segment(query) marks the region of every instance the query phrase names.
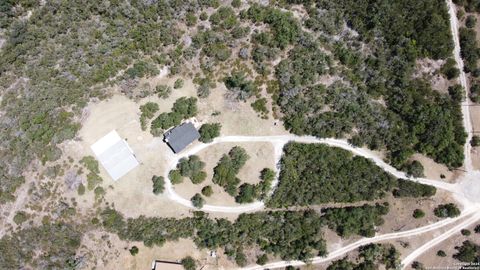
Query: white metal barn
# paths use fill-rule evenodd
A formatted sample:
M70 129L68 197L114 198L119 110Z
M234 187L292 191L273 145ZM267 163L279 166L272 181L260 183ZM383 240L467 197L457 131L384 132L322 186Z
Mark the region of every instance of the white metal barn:
M116 181L117 180L140 164L135 157L132 149L128 145L126 141L122 139L116 131L113 130L90 146L92 150L101 164L106 170L111 177Z

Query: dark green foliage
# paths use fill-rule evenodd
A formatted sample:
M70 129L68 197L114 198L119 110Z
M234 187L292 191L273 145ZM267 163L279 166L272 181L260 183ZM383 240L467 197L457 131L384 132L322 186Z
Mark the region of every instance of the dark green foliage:
M49 223L36 227L32 227L21 230L5 236L0 239L0 250L2 250L0 257L0 269L21 269L25 267L32 267L35 269L68 269L68 264L76 260L76 250L80 247L82 232L76 227L70 224L58 223Z
M396 197L411 197L415 198L424 197L429 197L434 196L436 192L436 188L432 186L427 185L411 181L410 180L398 179L398 188L397 188L393 191L393 195Z
M164 191L164 187L165 183L163 176L154 176L152 177L153 187L153 192L156 196Z
M478 1L474 0L453 0L453 3L457 4L455 5L463 6L467 12L480 12L480 4Z
M84 156L80 161L81 164L85 166L90 172L98 174L99 172L100 174L98 162L93 156Z
M472 15L468 15L466 19L465 24L467 28L474 28L477 22L477 19Z
M84 185L82 184L84 183L80 183L77 189L77 192L79 196L84 195L86 190Z
M453 101L459 103L463 101L465 96L465 92L462 86L458 84L451 86L448 88L448 92Z
M419 270L426 270L425 266L421 263L417 261L414 261L411 266L412 266L412 269Z
M480 246L468 240L467 240L462 243L462 246L456 247L457 253L453 255L453 258L465 263L480 263Z
M356 268L356 264L350 261L346 258L342 258L344 259L337 260L332 262L327 268L327 270L353 270Z
M28 220L29 216L26 212L22 211L18 211L13 218L13 220L17 225L21 225L23 223Z
M131 79L138 78L146 77L150 77L158 75L159 71L157 67L152 63L150 62L140 61L135 63L134 63L133 67L130 68L125 71L126 76Z
M259 196L258 191L255 185L247 183L243 183L239 188L239 191L237 196L235 197L235 201L238 203L250 203L252 202Z
M460 71L457 67L456 61L452 58L448 58L445 63L441 68L440 71L446 78L450 80L458 77L460 73Z
M202 208L205 202L205 201L201 195L202 194L196 193L191 199L191 201L194 207L198 208Z
M462 229L461 232L462 235L465 236L470 236L471 235L471 231L467 229Z
M406 171L408 177L409 176L416 177L416 178L425 176L424 175L424 168L422 164L419 161L415 160L405 165L404 171Z
M200 136L199 141L206 143L212 142L214 138L220 136L221 123L211 123L213 124L206 123L201 126L199 130Z
M177 99L173 105L172 111L168 113L162 113L156 118L152 122L152 130L159 129L167 129L173 126L179 125L183 119L187 119L197 115L197 99L193 97L188 98L184 97L180 97L182 98Z
M470 72L474 71L477 67L477 62L479 58L478 51L478 45L476 39L476 34L475 30L461 27L459 33L460 37L461 55L465 62L465 71Z
M210 16L209 21L211 22L213 26L217 26L223 29L230 29L236 25L237 23L237 19L235 13L232 8L223 6Z
M209 185L204 187L203 187L201 191L201 192L204 196L209 197L213 194L213 188Z
M232 0L231 5L233 6L231 7L238 8L241 6L241 0Z
M473 83L470 89L470 92L469 97L472 101L476 103L480 103L480 84L478 83Z
M260 33L266 36L268 41L262 44L271 47L277 47L283 49L290 44L294 43L300 35L300 27L297 20L293 16L291 12L283 12L278 9L266 6L262 6L254 2L247 11L247 17L255 23L262 22L269 25L270 29L270 32L266 32Z
M474 137L473 135L470 143L472 147L476 147L480 145L480 136L476 135L474 135Z
M179 78L180 79L175 80L173 88L176 89L182 88L184 85L184 80Z
M199 157L195 155L193 155L186 158L182 158L177 165L177 169L183 177L189 177L193 184L198 184L202 182L206 179L206 174L203 170L205 166L205 162L201 161Z
M437 256L441 257L445 257L448 255L444 252L446 251L440 250L438 250L436 254L437 254Z
M236 254L235 259L236 264L241 267L245 267L247 264L247 260L246 256L241 250L237 250Z
M257 87L254 82L247 79L246 74L242 71L233 71L231 75L225 78L224 81L226 87L234 95L236 99L243 100L247 99L258 91Z
M146 130L147 126L147 121L152 118L153 118L155 113L159 110L159 107L157 103L152 102L148 102L145 104L140 106L141 115L140 117L140 121L142 130Z
M360 146L365 145L374 149L387 148L389 161L399 169L414 152L421 152L451 167L461 166L463 159L462 146L466 136L461 124L462 122L459 104L432 90L429 84L412 78L417 58L430 57L437 59L450 57L453 47L446 4L435 0L421 1L407 0L383 1L373 0L363 1L342 0L338 1L320 1L317 6L344 18L349 26L358 32L360 41L366 44L373 52L365 54L356 40L352 45L347 41L331 42L327 45L334 47L334 57L341 63L342 75L348 79L348 84L336 83L328 87L318 84L318 76L333 72L331 61L322 51L316 41L309 39L308 35L302 39L301 45L297 45L290 51L287 59L281 61L276 67L276 77L280 85L280 95L278 102L283 114L286 128L298 135L308 134L323 137L344 137L348 134L353 135L351 142ZM385 107L371 100L381 97L387 102Z
M245 150L239 146L235 146L229 151L228 155L224 154L214 169L214 173L212 181L216 184L222 186L228 194L229 193L231 196L235 196L237 192L237 186L240 182L240 179L236 176L240 170L244 165L249 158L249 157Z
M269 192L271 188L273 180L275 179L275 171L269 168L264 168L260 173L260 177L261 181L260 182L256 187L259 193L259 198L261 199L265 199Z
M384 221L381 216L388 213L388 204L383 205L377 204L375 206L365 205L361 207L331 208L323 209L324 216L323 217L330 229L335 230L337 234L345 238L355 234L367 237L373 237L375 233L374 226L382 225Z
M171 170L169 173L169 178L172 184L178 184L183 182L183 178L179 170Z
M362 38L367 41L373 38L375 30L386 39L387 45L392 46L399 44L404 43L404 40L415 41L415 48L422 57L444 58L450 56L453 46L452 36L449 30L449 17L446 4L440 1L430 0L420 2L413 0L398 0L386 2L375 0L360 1L348 0L335 1L333 5L338 7L345 12L345 17L349 26L358 31ZM372 9L377 12L371 13Z
M263 255L259 255L257 258L256 263L260 265L264 265L268 262L268 258L267 254L261 254Z
M172 88L170 86L164 85L157 85L155 89L155 92L160 98L165 99L169 97L172 91Z
M261 98L259 99L258 99L254 102L251 104L252 108L262 116L262 118L266 119L268 118L267 114L268 115L267 100L266 98Z
M134 255L138 254L139 250L137 246L132 246L129 250L129 251L132 256L136 256Z
M385 267L385 269L396 269L400 268L400 253L396 250L394 246L389 244L368 244L370 245L363 246L359 248L359 257L365 261L361 264L366 264L364 263L375 265L379 263L383 264ZM361 266L360 269L364 269Z
M266 204L270 207L286 207L296 205L306 205L337 202L351 202L376 199L384 197L386 193L391 191L396 184L395 178L378 167L371 161L362 157L354 156L348 151L319 144L288 143L284 148L284 154L281 160L281 168L278 187Z
M349 261L346 257L340 260L335 261L330 264L327 270L349 270L380 269L398 269L400 266L400 253L396 250L394 246L387 244L370 244L365 246L361 246L358 250L359 254L360 263L356 263Z
M181 260L181 263L185 270L195 270L196 268L196 263L195 261L192 257L188 256Z
M447 204L442 204L438 206L434 209L434 212L435 216L443 218L449 217L451 218L459 216L461 212L460 211L454 203L449 203Z
M425 216L425 212L420 209L415 209L413 213L413 217L416 219L419 219L424 217Z
M94 190L95 199L97 200L103 198L103 197L106 193L106 192L103 187L99 186L97 186Z

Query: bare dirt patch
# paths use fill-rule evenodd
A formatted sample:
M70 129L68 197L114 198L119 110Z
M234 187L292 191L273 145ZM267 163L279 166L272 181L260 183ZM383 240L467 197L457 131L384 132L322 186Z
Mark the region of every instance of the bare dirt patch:
M393 198L393 196L388 200L390 207L389 213L383 217L385 223L381 226L377 228L377 233L382 234L409 230L420 227L440 221L441 219L434 215L433 210L440 204L450 203L454 201L450 193L437 189L437 192L435 196L428 198ZM419 209L425 212L424 218L416 219L412 216L415 209Z
M424 174L426 178L431 179L435 179L443 181L450 183L455 183L457 179L461 178L464 172L460 169L454 170L449 170L445 165L437 163L432 159L421 154L416 154L412 155L412 160L417 160L423 165L424 169ZM445 176L445 178L441 179L441 175Z
M460 269L459 261L451 257L458 252L455 249L456 246L461 246L463 241L469 240L477 244L480 244L480 234L474 233L474 227L477 225L474 225L464 229L468 229L471 233L470 237L462 235L460 231L451 237L447 239L420 256L416 260L424 264L424 266L429 268L438 267L454 267L448 269ZM439 250L443 250L447 255L446 257L441 257L436 255Z

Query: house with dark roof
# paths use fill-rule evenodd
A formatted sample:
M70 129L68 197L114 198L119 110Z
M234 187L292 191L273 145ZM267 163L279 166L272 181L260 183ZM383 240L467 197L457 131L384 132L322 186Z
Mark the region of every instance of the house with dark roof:
M175 153L179 153L189 145L196 140L200 138L200 134L191 122L187 122L171 129L164 134L164 140L173 151Z

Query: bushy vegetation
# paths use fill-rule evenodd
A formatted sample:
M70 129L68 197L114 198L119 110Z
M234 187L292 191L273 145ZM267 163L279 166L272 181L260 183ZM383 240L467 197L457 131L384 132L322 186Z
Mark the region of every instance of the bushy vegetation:
M206 143L212 142L214 138L215 138L221 135L220 134L221 124L219 123L206 123L201 126L199 130L200 136L199 141Z
M230 194L231 196L235 196L237 192L237 186L241 181L237 176L238 172L244 165L249 158L249 157L245 150L239 146L235 146L229 151L228 155L226 154L223 155L217 165L214 169L214 173L212 181L216 184L224 188L226 192Z
M155 88L155 92L160 98L165 99L169 97L171 95L172 89L170 86L166 85L157 85Z
M247 99L258 91L257 87L254 82L247 79L246 74L242 71L235 71L229 76L224 79L224 82L228 90L230 90L236 99L243 100Z
M480 246L468 240L467 240L463 242L461 246L455 247L457 251L457 253L453 255L453 258L465 263L480 263Z
M181 260L181 263L185 270L195 270L196 268L196 263L195 261L192 257L188 256Z
M152 177L153 187L153 192L156 196L157 195L163 192L165 187L164 188L165 183L164 178L161 176L154 176Z
M377 199L383 197L395 187L396 183L395 178L366 158L354 156L348 151L319 144L288 143L284 148L284 153L281 160L281 168L278 187L266 204L270 207L286 207L296 205L306 205L337 202L352 202Z
M197 115L197 99L193 97L188 98L182 97L177 99L173 105L172 111L167 113L162 113L153 120L151 126L151 131L153 135L157 134L161 131L180 124L182 120L190 118Z
M400 253L396 250L394 246L390 244L369 244L369 245L358 247L358 258L356 263L348 260L349 259L345 258L332 262L326 270L349 270L372 269L390 269L394 270L401 267L400 260Z
M177 165L177 169L180 173L181 176L190 178L191 182L194 184L198 184L204 181L205 180L207 175L205 171L203 171L205 164L203 161L201 161L199 157L195 155L193 155L186 158L184 158L180 159L178 164Z
M141 128L142 130L146 130L147 126L149 120L154 117L154 115L159 109L159 107L157 103L152 102L148 102L145 104L140 106L141 115L140 118Z
M80 245L82 233L76 226L63 223L48 223L37 226L26 228L13 233L11 235L3 236L0 240L0 250L2 250L0 257L0 269L20 269L26 267L32 267L36 269L72 269L77 263L76 252Z
M326 225L335 229L340 234L344 236L360 233L364 235L371 235L374 226L381 224L381 216L388 211L388 207L383 205L370 206L366 205L361 207L351 207L346 209L338 208L326 209L324 216L312 210L302 211L279 211L248 213L242 214L233 222L223 218L210 219L206 213L200 212L194 212L194 216L180 219L142 216L135 218L126 219L118 212L112 209L105 209L101 214L102 224L106 230L118 234L120 239L130 241L143 241L146 246L162 245L167 241L174 241L180 238L192 238L198 247L212 249L223 248L226 255L231 258L244 257L243 250L249 248L258 248L266 254L278 256L284 260L307 260L312 257L326 255L326 246L325 241L322 237L322 227Z
M191 199L192 205L197 208L202 208L205 203L205 201L201 195L202 194L196 193Z
M396 197L411 197L415 198L424 197L430 197L435 195L436 193L436 188L432 186L419 183L407 180L399 179L398 182L398 187L393 191L393 195Z
M459 216L461 212L454 203L450 203L446 204L442 204L437 206L434 210L434 212L435 216L443 218L449 217L451 218Z
M479 58L478 51L478 45L476 39L476 34L475 30L462 27L459 31L461 51L461 55L465 62L465 72L474 72L477 68L477 62Z
M415 209L412 216L416 219L419 219L424 217L425 216L425 212L423 210L419 209Z
M264 168L260 173L260 177L261 181L257 184L253 184L245 183L240 185L238 193L234 200L238 203L250 203L256 200L260 199L262 200L266 198L271 187L273 181L275 177L275 173L272 169L268 168Z
M213 188L209 185L204 187L203 187L201 191L202 195L207 196L205 197L210 197L213 193Z
M440 71L446 78L450 80L458 77L460 73L460 70L455 66L457 65L455 60L452 58L448 58L445 63L441 68Z
M387 149L389 161L400 169L414 152L421 152L451 167L461 166L463 159L462 147L466 136L461 124L460 104L446 96L432 90L430 84L422 80L412 79L416 59L423 58L445 59L451 57L453 46L452 38L449 28L449 18L445 2L433 0L419 2L412 0L398 0L386 2L375 0L362 1L342 0L340 1L318 1L315 6L328 11L328 18L344 18L348 26L359 34L357 39L346 38L333 42L327 42L329 48L333 48L334 58L340 62L341 66L335 66L337 73L349 83L338 82L326 87L318 83L318 77L333 72L331 58L319 48L322 44L306 35L302 38L302 42L289 51L289 56L277 65L275 74L280 86L278 103L284 115L285 127L295 134L309 134L321 137L342 137L352 135L351 143L359 146L366 145L373 149ZM309 20L310 28L325 28L319 15L311 8L310 17L319 16ZM371 100L380 98L385 101L385 106ZM362 52L363 46L358 43L364 43L369 49L368 53Z
M322 211L324 214L324 218L330 229L335 230L341 237L348 237L352 235L361 235L367 237L373 237L375 234L374 226L378 226L384 223L382 216L388 213L389 208L387 202L383 205L377 204L375 206L367 205L360 207L330 208L325 209Z

